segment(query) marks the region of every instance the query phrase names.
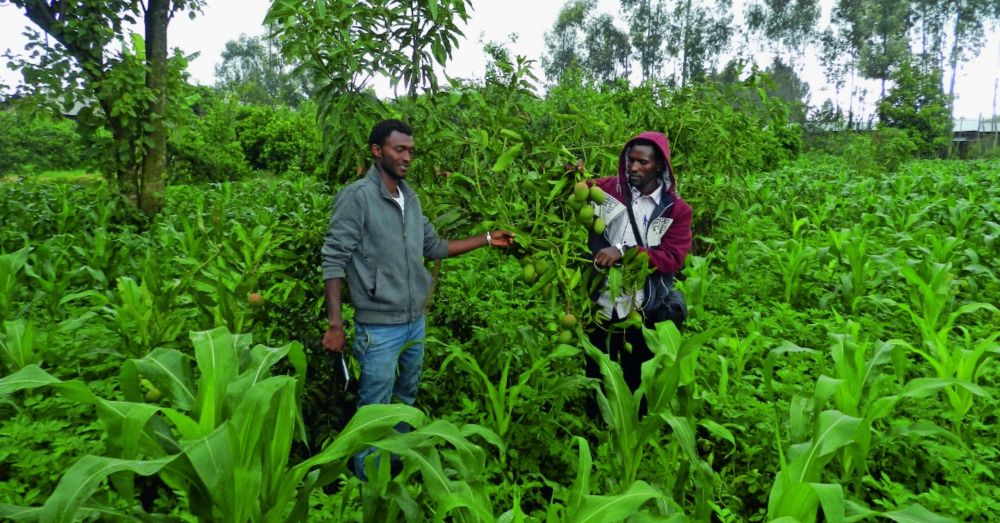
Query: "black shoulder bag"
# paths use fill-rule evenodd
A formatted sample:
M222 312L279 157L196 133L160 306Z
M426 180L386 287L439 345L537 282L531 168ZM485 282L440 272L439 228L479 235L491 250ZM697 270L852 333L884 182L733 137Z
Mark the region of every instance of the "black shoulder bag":
M645 286L646 300L642 310L644 317L649 321L656 323L669 320L673 321L679 329L687 317L687 309L683 294L678 290L674 288L674 274L667 275L659 273L649 275ZM626 206L633 233L639 245L646 246L643 240L644 236L640 232L633 213L631 201Z

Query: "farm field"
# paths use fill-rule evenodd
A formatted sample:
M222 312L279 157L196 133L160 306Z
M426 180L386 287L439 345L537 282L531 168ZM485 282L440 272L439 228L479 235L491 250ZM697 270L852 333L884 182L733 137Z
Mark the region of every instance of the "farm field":
M106 184L23 180L0 183L0 371L0 519L50 521L169 518L188 521L351 521L356 520L553 521L991 521L1000 513L997 338L999 283L994 261L1000 253L1000 160L918 160L901 164L895 172L863 168L856 158L811 154L722 180L700 172L688 200L695 211L695 245L681 285L692 313L682 332L664 325L646 334L656 355L636 396L622 392L620 369L605 360L601 421L587 418L582 404L598 385L584 378L589 270L584 230L565 201L573 182L594 177L614 159L615 145L596 146L592 163L531 168L521 163L516 132L497 154L464 160L463 170L417 182L425 208L443 233L477 229L454 209L469 205L484 223L506 223L517 229L520 245L509 253L483 252L443 262L429 311L427 353L417 406L372 406L353 414L354 393L339 380L339 367L318 345L324 322L318 254L336 187L299 174L208 184L169 186L164 211L145 221L119 202ZM369 444L402 455L405 467L393 478L386 467L364 490L347 468L348 456ZM567 341L558 320L568 312L580 318ZM418 427L406 435L390 430L400 420ZM527 282L521 275L527 262L541 274ZM648 413L639 415L639 394L648 399Z

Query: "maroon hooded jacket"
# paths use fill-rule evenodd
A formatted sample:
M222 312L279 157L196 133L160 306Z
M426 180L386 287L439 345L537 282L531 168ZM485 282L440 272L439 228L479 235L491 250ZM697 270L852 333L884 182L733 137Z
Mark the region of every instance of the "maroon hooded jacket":
M591 232L589 244L593 255L603 248L611 246L613 242L607 237L608 231L617 228L610 225L618 220L625 220L625 227L630 227L627 206L631 204L632 195L626 171L626 155L629 147L638 139L649 140L657 146L665 159L666 169L660 190L664 191L646 231L641 231L645 236L643 243L649 247L637 247L648 253L651 264L659 274L668 277L670 281L665 283L672 286L672 275L683 268L684 261L691 247L691 207L676 194L676 182L670 161L670 149L667 137L661 133L646 131L634 137L626 143L620 154L617 176L594 180L592 184L601 188L609 198L595 210L595 216L603 219L607 225L605 233L601 235ZM660 294L653 289L647 288L647 299L651 298L650 291Z

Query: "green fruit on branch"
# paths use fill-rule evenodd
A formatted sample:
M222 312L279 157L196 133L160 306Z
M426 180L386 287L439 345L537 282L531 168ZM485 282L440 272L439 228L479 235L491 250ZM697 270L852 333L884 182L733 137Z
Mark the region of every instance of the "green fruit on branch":
M572 194L567 200L568 205L573 209L578 211L585 203L586 198L580 199L576 197L575 192L573 196Z
M605 199L605 192L600 188L595 186L589 189L589 197L591 201L597 204L602 204Z
M567 329L571 329L576 326L577 322L577 318L571 313L567 313L560 319L559 323L562 328Z
M534 266L537 276L541 276L548 272L550 265L547 261L543 259L538 259L540 260L535 261Z
M593 224L593 232L597 234L601 234L606 230L606 225L602 218L597 218Z
M575 184L574 189L574 197L581 201L585 201L589 193L589 189L585 181L580 181Z
M567 344L571 343L573 341L574 337L572 332L568 330L562 330L558 336L558 340L560 343Z
M525 282L530 283L534 282L537 276L535 268L533 264L526 264L522 269L522 278Z
M589 227L592 223L594 214L594 209L590 205L586 205L581 208L578 214L578 218L581 224Z

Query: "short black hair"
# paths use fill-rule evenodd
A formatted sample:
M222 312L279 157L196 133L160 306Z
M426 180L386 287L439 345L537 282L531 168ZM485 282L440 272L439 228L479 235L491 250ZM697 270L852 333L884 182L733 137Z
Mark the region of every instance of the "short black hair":
M399 132L408 136L412 136L413 132L411 127L402 121L394 119L388 119L377 123L372 129L369 139L369 146L374 145L383 146L388 136L394 132Z

